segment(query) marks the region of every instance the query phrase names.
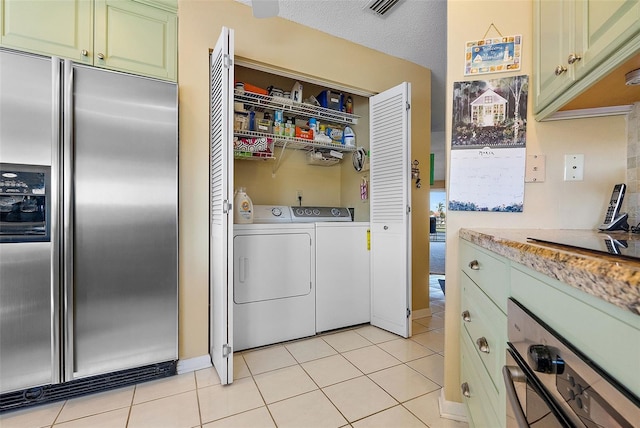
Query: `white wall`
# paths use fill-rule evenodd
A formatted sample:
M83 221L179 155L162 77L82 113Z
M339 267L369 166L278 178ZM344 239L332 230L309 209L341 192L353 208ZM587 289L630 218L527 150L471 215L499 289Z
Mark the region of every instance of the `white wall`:
M460 302L458 243L459 228L529 228L552 229L592 229L601 222L609 195L614 184L625 181L627 139L626 118L622 116L538 123L532 118L531 93L529 99L527 137L527 154L544 154L546 158L546 180L541 183L526 183L523 213L458 212L448 210L447 215L446 275L447 289L445 323L445 399L452 401L461 401L460 392L459 358ZM521 74L532 75L532 4L531 0L507 1L477 1L449 0L448 4L447 117L446 139L450 142L451 130L452 89L454 81L475 80L463 76L464 42L481 38L492 23L505 35L523 34L523 58ZM563 182L564 154L585 154L585 180L578 182ZM487 79L512 75L507 73L485 75ZM450 149L447 143L447 159L450 160Z

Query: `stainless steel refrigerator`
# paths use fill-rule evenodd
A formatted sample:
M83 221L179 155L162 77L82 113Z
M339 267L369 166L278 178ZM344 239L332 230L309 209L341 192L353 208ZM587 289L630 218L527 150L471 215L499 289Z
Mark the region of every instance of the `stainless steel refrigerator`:
M0 394L0 410L22 406L25 401L46 400L61 394L75 394L175 373L177 350L178 249L177 244L178 165L177 84L79 65L67 61L0 49Z

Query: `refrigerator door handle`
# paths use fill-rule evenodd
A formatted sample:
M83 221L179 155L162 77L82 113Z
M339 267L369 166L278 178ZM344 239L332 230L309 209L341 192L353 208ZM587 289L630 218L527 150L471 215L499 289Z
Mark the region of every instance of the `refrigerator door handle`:
M64 369L65 381L73 380L75 371L74 348L74 266L73 262L74 258L73 201L73 181L74 173L73 169L74 161L73 136L74 123L73 121L74 107L73 97L74 73L71 60L64 60L64 88L63 97L64 103L63 114L62 179L63 184L62 191L62 229L63 273L63 318L66 322L63 327L64 331L64 357L65 365Z
M57 57L51 57L52 96L52 129L51 152L52 156L51 171L51 194L47 196L51 201L51 239L52 249L51 268L52 332L52 383L61 382L63 377L62 356L63 351L62 346L61 313L59 302L61 294L60 283L61 274L60 233L61 207L59 202L61 197L61 157L61 130L60 115L62 104L61 82L62 77L61 60Z

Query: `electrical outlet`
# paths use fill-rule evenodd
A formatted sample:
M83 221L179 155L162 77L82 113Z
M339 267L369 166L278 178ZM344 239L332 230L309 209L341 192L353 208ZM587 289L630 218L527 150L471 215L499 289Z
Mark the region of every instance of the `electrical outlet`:
M297 198L300 199L303 197L303 191L301 190L297 190Z
M564 174L564 181L582 181L584 177L584 154L574 154L572 155L565 155Z

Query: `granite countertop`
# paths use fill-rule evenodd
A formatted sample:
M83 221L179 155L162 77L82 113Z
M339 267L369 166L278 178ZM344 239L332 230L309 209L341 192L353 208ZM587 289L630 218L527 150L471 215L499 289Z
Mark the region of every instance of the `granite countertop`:
M588 242L603 240L607 235L618 240L624 240L630 249L640 248L640 235L626 232L611 232L606 235L592 230L505 229L463 229L459 231L459 237L550 277L602 299L619 307L640 315L640 259L633 259L594 251L584 250L569 246L534 241L529 238L553 242Z

